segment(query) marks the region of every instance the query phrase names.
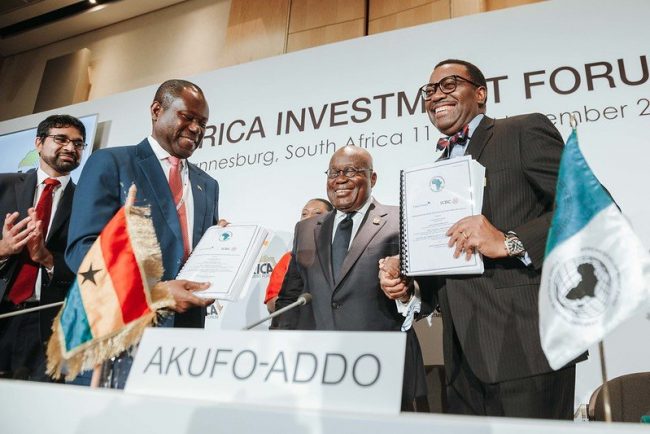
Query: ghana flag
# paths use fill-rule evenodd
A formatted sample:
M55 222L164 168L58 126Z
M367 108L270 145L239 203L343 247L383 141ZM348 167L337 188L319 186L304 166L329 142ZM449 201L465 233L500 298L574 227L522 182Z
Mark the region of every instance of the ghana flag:
M132 186L126 204L112 218L92 245L81 264L75 281L71 287L61 310L54 321L52 336L48 345L48 374L60 379L64 371L67 379L73 379L82 369L90 369L138 342L145 328L155 322L157 310L174 305L164 285L156 285L162 275L162 258L148 208L132 206L136 187Z

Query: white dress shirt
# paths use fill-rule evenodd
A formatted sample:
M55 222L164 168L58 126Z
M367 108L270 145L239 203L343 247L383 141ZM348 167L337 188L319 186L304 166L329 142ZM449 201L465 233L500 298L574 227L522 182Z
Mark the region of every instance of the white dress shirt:
M52 222L56 214L57 209L64 192L70 179L70 174L59 177L51 177L40 168L37 171L37 180L36 191L34 197L33 207L36 207L45 187L43 181L48 178L57 179L61 184L55 187L54 186L52 208L48 225L48 232L44 236L44 240L46 240L52 226ZM27 301L36 301L40 300L43 267L41 267L37 276L34 293ZM51 276L54 270L54 266L46 271Z

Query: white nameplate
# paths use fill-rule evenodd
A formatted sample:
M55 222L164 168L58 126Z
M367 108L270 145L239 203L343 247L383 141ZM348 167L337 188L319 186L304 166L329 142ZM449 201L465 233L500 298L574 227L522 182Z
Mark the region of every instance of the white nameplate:
M331 332L307 331L213 331L192 329L150 328L144 332L124 391L131 393L213 400L221 402L244 403L297 408L397 414L400 410L406 335L400 332Z

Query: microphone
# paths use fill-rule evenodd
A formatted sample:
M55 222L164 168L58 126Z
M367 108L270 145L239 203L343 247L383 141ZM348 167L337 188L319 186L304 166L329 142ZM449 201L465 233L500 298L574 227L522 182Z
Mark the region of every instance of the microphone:
M309 293L303 293L298 297L296 301L276 311L256 322L247 326L243 330L249 330L288 311L300 306L309 304L312 300L312 295Z

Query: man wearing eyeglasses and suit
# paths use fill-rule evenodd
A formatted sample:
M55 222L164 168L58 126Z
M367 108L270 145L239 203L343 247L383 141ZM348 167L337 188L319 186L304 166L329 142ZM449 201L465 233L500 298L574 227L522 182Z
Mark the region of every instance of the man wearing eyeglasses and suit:
M296 329L359 331L400 331L405 319L394 301L385 296L379 286L377 264L380 259L399 252L399 211L397 207L382 205L370 196L377 179L370 154L364 149L354 146L346 146L333 153L327 172L327 195L336 210L304 220L296 224L291 261L276 305L278 309L292 303L303 291L312 294L311 304L302 307L296 316L295 310L280 317L279 328ZM402 410L415 411L414 399L419 403L425 402L426 384L422 355L414 330L408 325L402 397Z
M485 273L478 276L448 276L440 279L436 288L443 319L444 333L443 338L449 412L460 414L563 419L572 419L575 381L575 362L557 371L552 370L541 348L538 325L538 294L546 240L552 215L559 164L563 142L557 130L543 114L530 114L496 120L485 116L487 93L485 77L476 66L461 60L450 59L439 63L432 72L430 82L421 89L429 119L446 137L438 141L446 159L469 154L487 169L482 214L464 218L448 228L449 246L455 249L455 256L470 256L477 251L484 256ZM382 287L390 296L399 297L408 293L403 280L383 269L380 276Z
M3 218L2 236L0 243L0 314L20 311L28 308L63 300L74 278L74 274L65 263L63 254L66 246L70 212L75 185L70 179L70 172L78 167L85 147L85 127L78 119L67 115L52 115L38 124L35 145L40 158L38 168L24 173L0 174L0 214ZM2 377L46 381L45 368L45 345L51 333L51 325L58 310L53 308L6 318L0 320L0 369Z

